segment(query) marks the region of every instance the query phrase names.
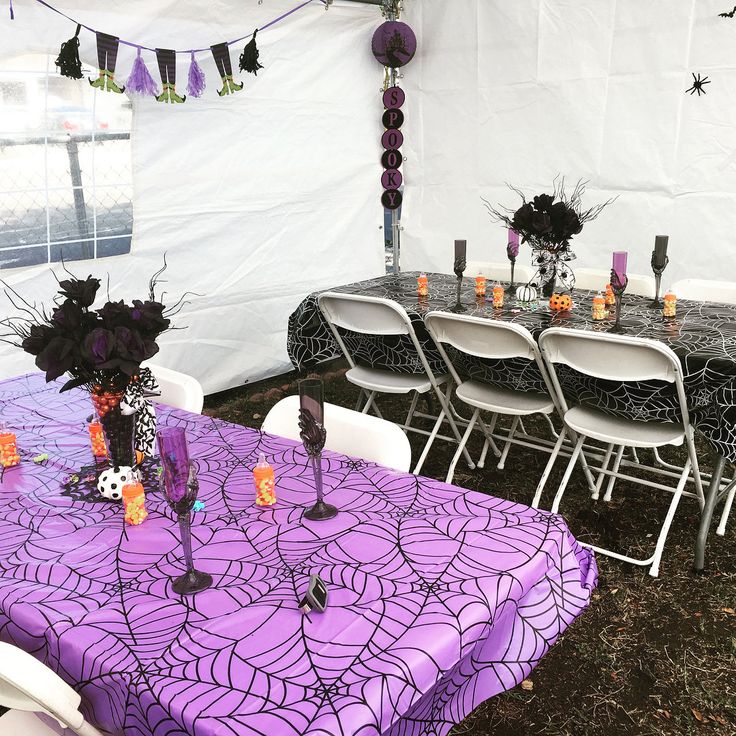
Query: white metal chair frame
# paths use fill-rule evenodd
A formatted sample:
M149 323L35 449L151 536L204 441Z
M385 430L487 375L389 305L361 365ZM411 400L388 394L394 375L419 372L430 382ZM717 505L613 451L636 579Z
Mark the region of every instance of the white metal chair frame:
M101 732L86 721L78 708L82 697L48 667L31 655L12 645L0 641L0 704L11 709L9 713L0 718L0 731L3 731L4 721L7 728L12 723L16 724L15 715L16 711L27 711L33 713L45 713L57 721L61 727L70 729L80 736L102 736ZM38 719L38 730L23 717L23 728L30 726L35 730L23 731L26 736L32 736L36 733L52 733L51 729Z
M531 333L524 327L515 323L490 320L484 318L438 311L432 311L425 317L425 324L450 372L456 386L456 397L463 400L457 393L466 382L460 376L444 345L449 344L462 353L488 359L498 359L525 358L535 363L544 381L552 408L547 412L516 410L507 413L514 417L508 435L493 434L500 411L494 412L488 427L480 417L480 409L476 407L467 425L463 439L449 467L445 482L451 482L460 453L467 442L477 421L486 439L477 466L483 469L488 448L493 449L495 455L500 458L497 467L503 470L512 443L550 453L554 443L528 435L524 429L521 440L517 434L519 426L523 427L521 416L540 413L547 418L554 434L554 428L548 416L556 411L562 416L558 403L539 349ZM443 324L447 325L460 324L475 333L465 341L456 334L445 334L442 328ZM595 486L584 454L581 459L591 492ZM504 443L502 451L496 446L494 438Z
M411 465L411 446L406 435L398 425L390 421L325 402L324 407L324 426L327 432L326 449L359 458L407 473ZM261 427L261 431L300 441L298 422L300 402L299 395L286 396L271 408L264 419Z
M599 290L604 291L607 283L610 283L610 271L596 269L582 268L576 268L574 272L576 279L576 288L595 291ZM627 289L627 293L653 298L655 294L656 284L654 278L648 275L634 274L627 274L628 278Z
M704 504L704 497L694 442L694 431L690 422L679 359L670 348L656 341L630 336L557 328L551 328L541 335L539 343L559 403L564 413L564 426L556 445L561 446L566 433L572 428L568 426L569 408L557 375L556 364L561 363L593 377L612 380L643 381L655 378L675 384L680 406L682 437L679 441L651 441L641 438L635 446L652 448L666 444L680 444L684 440L689 455L675 489L619 472L624 446L617 443L613 437L608 444L592 498L597 499L605 475L610 479L604 500L610 500L615 478L624 478L643 485L673 492L673 496L652 556L644 560L625 555L590 544L584 544L602 554L638 565L651 565L649 573L656 578L668 532L681 496L692 495L683 491L691 472L701 510ZM619 350L626 345L631 355L638 351L641 355L650 354L648 366L635 367L620 354L617 364L619 371L600 368L601 357L612 345ZM578 439L554 499L551 510L556 513L586 437L578 427ZM541 479L532 506L537 507L547 478L557 458L558 450L556 446ZM579 340L582 352L573 358L564 351ZM598 365L592 360L580 360L579 355L586 353L590 355L596 354ZM615 444L618 448L612 471L608 467ZM650 425L663 425L672 423L649 422ZM560 343L567 341L567 348L560 349ZM643 423L627 420L633 425Z
M410 425L414 417L420 415L415 411L420 392L413 388L403 390L399 387L390 392L399 394L406 394L415 391L405 422L400 427L406 431L411 431L428 437L419 459L412 472L419 473L435 439L440 439L460 443L462 438L453 416L449 399L452 388L449 374L437 377L431 369L407 312L402 306L392 300L364 295L335 292L324 292L318 296L318 305L350 367L346 378L350 381L350 371L358 367L339 332L338 327L357 333L369 335L405 335L410 338L430 387L439 401L441 409L430 432ZM334 312L333 302L341 302L347 305L362 305L384 313L389 319L389 324L379 327L361 315L359 310L352 315L357 319L347 320ZM383 392L378 388L360 388L369 395L361 413L367 413L372 407L379 417L383 418L375 401L376 394ZM454 437L439 434L443 421L447 421ZM386 376L401 376L389 369L372 369L376 374L382 373ZM469 468L473 469L475 465L467 451L462 450ZM447 387L444 393L439 386L447 382Z

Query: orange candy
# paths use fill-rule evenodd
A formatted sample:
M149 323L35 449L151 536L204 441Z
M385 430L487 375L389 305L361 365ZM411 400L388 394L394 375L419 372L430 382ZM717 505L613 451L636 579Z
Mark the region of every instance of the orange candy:
M0 465L5 468L17 466L20 462L20 457L18 453L16 442L16 435L10 432L6 432L0 435Z
M145 507L145 492L142 484L136 481L124 484L122 492L126 523L133 525L139 525L147 518L148 513Z

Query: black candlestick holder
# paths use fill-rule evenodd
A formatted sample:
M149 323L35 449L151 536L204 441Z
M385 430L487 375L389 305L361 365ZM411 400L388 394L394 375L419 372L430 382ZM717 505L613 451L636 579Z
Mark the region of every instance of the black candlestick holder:
M663 272L668 264L669 260L668 256L665 256L663 264L657 264L655 260L656 256L656 251L652 251L651 266L655 276L655 295L654 300L650 303L649 307L653 309L662 309L663 305L660 299L661 280Z
M516 257L509 257L511 273L510 276L511 278L509 286L506 290L509 295L515 295L515 267Z
M628 284L628 277L624 275L623 281L620 280L617 272L612 268L610 281L612 290L614 294L615 302L616 320L614 325L610 328L609 332L617 334L621 334L625 332L621 323L622 301L623 294Z
M466 307L461 302L461 292L463 275L466 267L466 258L456 258L454 262L454 272L457 278L457 288L456 301L455 305L451 307L449 311L456 313L462 313L467 311Z

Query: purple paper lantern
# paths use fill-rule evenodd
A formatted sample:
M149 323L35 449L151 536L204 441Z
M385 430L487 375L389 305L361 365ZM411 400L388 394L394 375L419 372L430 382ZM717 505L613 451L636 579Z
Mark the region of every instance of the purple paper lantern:
M407 24L399 21L385 21L375 32L372 39L372 51L375 57L382 65L393 68L399 68L410 62L416 51L417 43L415 34Z

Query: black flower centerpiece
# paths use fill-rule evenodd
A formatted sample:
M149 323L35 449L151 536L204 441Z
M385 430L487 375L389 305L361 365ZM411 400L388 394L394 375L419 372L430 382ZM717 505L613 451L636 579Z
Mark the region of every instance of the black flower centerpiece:
M5 292L20 315L0 320L0 339L15 345L34 356L36 366L46 373L46 381L53 381L66 374L70 377L59 390L64 392L77 387L86 387L105 431L110 461L113 466L134 466L136 462L134 447L152 455L155 427L144 421L149 437L136 437L136 412L154 412L149 402L143 407L142 397L155 391L155 382L149 370L140 366L158 352L157 337L170 328L171 318L183 305L182 299L168 309L155 297L157 280L166 268L166 262L150 280L148 297L145 301L135 300L130 304L120 301L109 301L97 309L92 309L102 282L91 275L84 279L73 277L58 282L59 288L50 311L27 300L5 283Z
M571 249L570 240L581 232L585 223L595 219L614 198L588 209L582 208L582 197L588 183L580 179L570 194L566 191L564 178L558 176L553 183L552 194L540 194L528 200L519 188L508 186L521 197L522 205L517 209L506 208L496 209L487 200L483 201L491 217L505 227L513 229L522 237L522 243L528 242L533 252L533 264L537 269L532 281L542 288L543 295L549 297L554 293L557 280L564 289L573 289L575 281L574 274L568 263L576 257Z

